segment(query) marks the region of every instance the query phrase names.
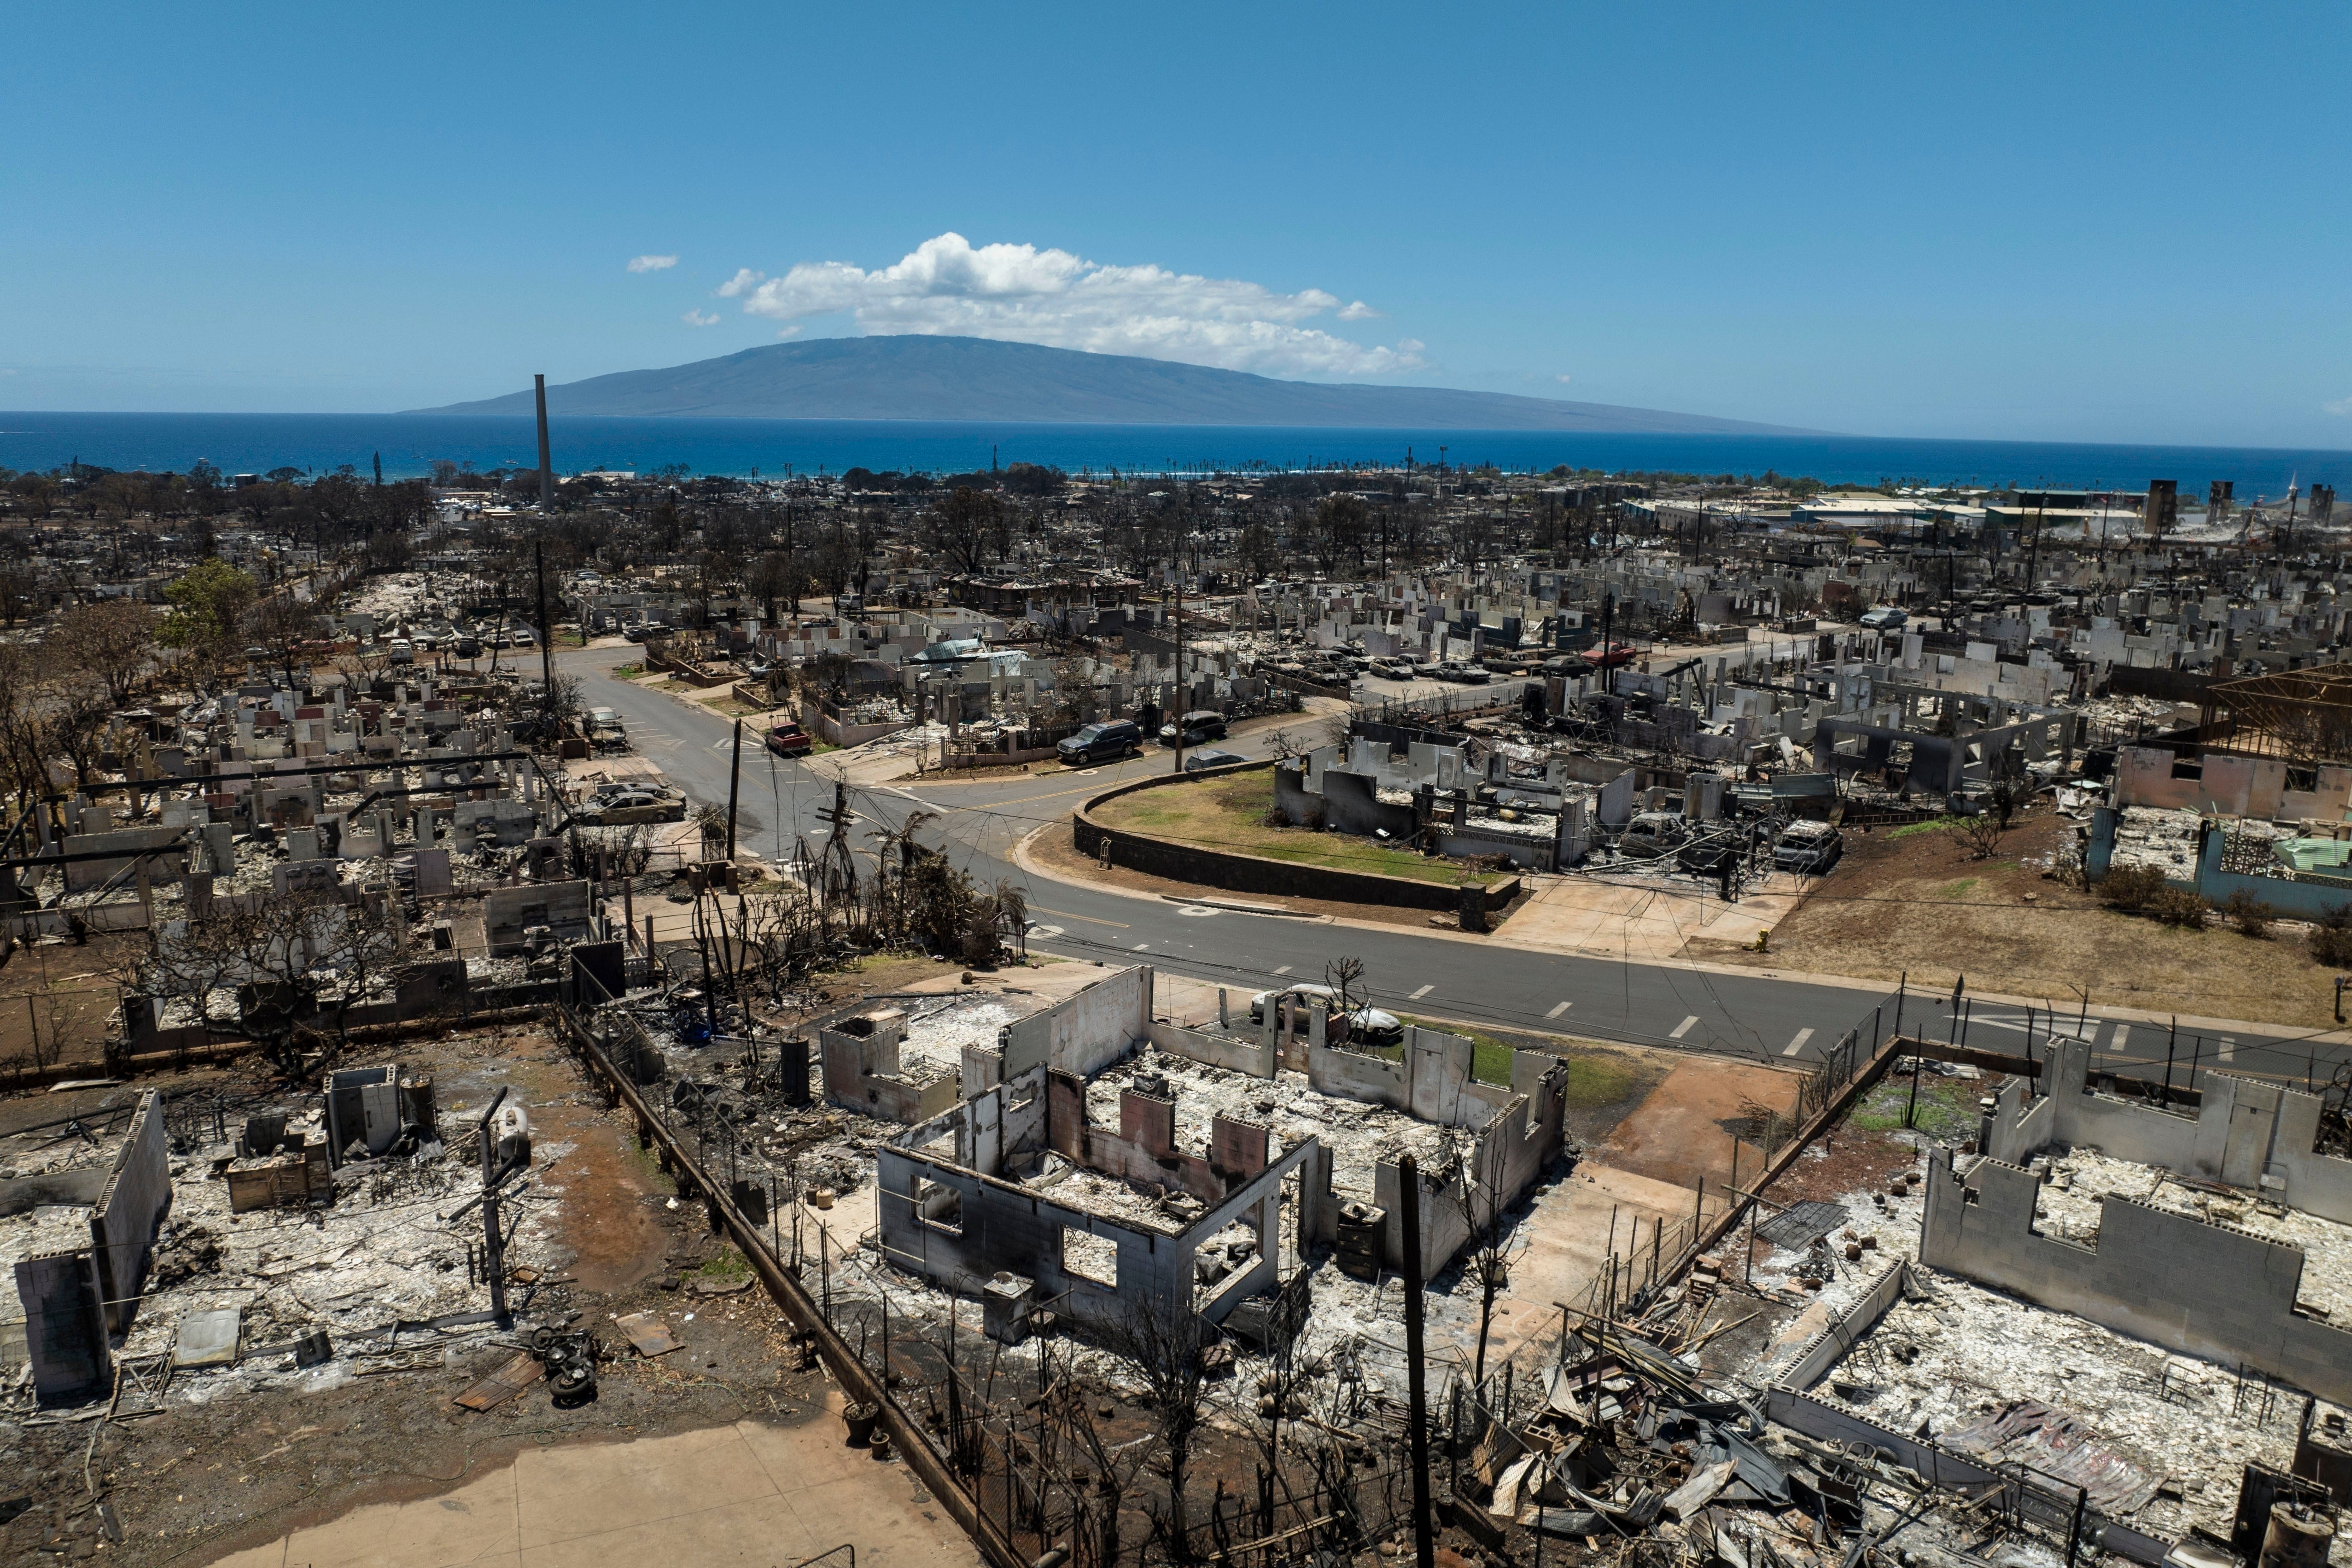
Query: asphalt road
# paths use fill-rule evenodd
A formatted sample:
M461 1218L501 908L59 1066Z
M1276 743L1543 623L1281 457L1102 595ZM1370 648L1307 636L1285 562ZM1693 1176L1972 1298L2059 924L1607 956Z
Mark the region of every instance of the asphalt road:
M850 790L863 835L919 809L939 814L937 829L953 860L983 885L1012 879L1027 889L1033 919L1032 947L1075 959L1142 963L1250 993L1286 980L1322 982L1328 960L1359 957L1371 1000L1394 1012L1789 1062L1815 1061L1856 1027L1865 1038L1896 1026L1897 998L1872 988L1660 963L1551 955L1395 929L1347 927L1141 899L1028 876L1013 859L1013 845L1040 825L1065 821L1077 801L1119 782L1170 768L1170 754L1155 747L1138 759L1080 773L1046 772L1013 781ZM2178 1084L2213 1067L2284 1082L2325 1084L2352 1050L2286 1030L2208 1035L2105 1015L2096 1005L2060 1015L2057 1030L2093 1041L2095 1068L2160 1075L2170 1052ZM732 748L730 721L606 673L638 657L633 648L559 650L560 667L583 679L583 703L617 709L635 745L697 803L726 804ZM746 725L739 811L740 842L774 858L789 858L797 834L817 847L825 830L813 814L834 798L833 782L767 752ZM2049 1012L1969 1002L1964 1043L2004 1054L2040 1056L2053 1026ZM1957 1037L1947 996L1911 991L1900 1003L1903 1027L1936 1038ZM1255 749L1246 738L1220 744L1247 755Z

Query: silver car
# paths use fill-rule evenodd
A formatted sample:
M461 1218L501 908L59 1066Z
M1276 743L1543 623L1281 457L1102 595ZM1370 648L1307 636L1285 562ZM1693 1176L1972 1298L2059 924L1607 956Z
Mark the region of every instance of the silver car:
M1349 1012L1347 1037L1352 1043L1385 1046L1402 1044L1403 1025L1393 1014L1364 1005ZM1320 1005L1328 1020L1338 1013L1339 1003L1338 993L1329 986L1304 984L1282 989L1260 992L1252 996L1251 1023L1263 1025L1269 1006L1278 1008L1284 997L1296 998L1304 1005ZM1307 1006L1294 1007L1293 1033L1307 1032Z

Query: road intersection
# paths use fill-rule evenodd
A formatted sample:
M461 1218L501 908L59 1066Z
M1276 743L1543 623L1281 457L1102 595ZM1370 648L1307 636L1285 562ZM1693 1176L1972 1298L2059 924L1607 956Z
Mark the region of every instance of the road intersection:
M910 811L930 811L950 857L982 886L1011 879L1026 889L1033 918L1032 948L1080 961L1143 963L1247 994L1285 980L1321 982L1326 963L1343 954L1361 959L1370 1000L1387 1008L1497 1028L1560 1033L1801 1065L1832 1050L1852 1032L1906 1031L2007 1055L2040 1057L2053 1031L2093 1043L2095 1069L2160 1077L2169 1056L2178 1085L2215 1067L2297 1086L2325 1083L2352 1055L2347 1036L2184 1018L2179 1026L2147 1012L2087 1005L2068 1012L2011 998L1969 997L1956 1020L1948 996L1910 989L1900 999L1884 984L1705 964L1547 953L1434 931L1275 917L1046 878L1021 861L1016 846L1035 830L1064 823L1079 799L1171 765L1155 747L1139 758L1076 773L1051 769L1007 780L852 785L849 796L864 829L898 828ZM582 702L618 710L635 745L698 804L726 804L732 750L731 721L704 706L612 676L635 650L593 647L559 651L559 667L583 679ZM799 836L815 845L824 830L814 816L835 793L825 761L774 758L746 724L739 814L740 844L772 859L788 858ZM1254 745L1245 738L1225 744L1247 755Z

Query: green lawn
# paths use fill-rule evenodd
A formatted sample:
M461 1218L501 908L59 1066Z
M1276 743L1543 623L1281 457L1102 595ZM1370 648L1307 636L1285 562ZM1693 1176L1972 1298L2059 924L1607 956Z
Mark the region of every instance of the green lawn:
M1455 886L1467 879L1484 887L1496 880L1497 873L1466 873L1449 860L1388 847L1370 837L1266 826L1275 796L1271 769L1225 777L1189 780L1137 791L1106 803L1095 815L1104 824L1210 848L1240 852L1297 864L1379 874Z
M1924 1070L1918 1079L1918 1095L1914 1127L1933 1138L1946 1138L1974 1130L1979 1120L1979 1098L1982 1091L1979 1080L1946 1078ZM1850 1113L1851 1125L1865 1131L1889 1131L1904 1128L1910 1105L1913 1079L1910 1074L1890 1074Z
M1629 1064L1613 1056L1559 1051L1559 1057L1570 1068L1565 1101L1572 1109L1592 1109L1619 1103L1633 1089L1636 1076ZM1400 1016L1402 1022L1421 1027L1467 1037L1474 1044L1474 1077L1481 1081L1507 1087L1514 1046L1494 1035L1460 1024ZM1401 1055L1401 1048L1390 1054Z

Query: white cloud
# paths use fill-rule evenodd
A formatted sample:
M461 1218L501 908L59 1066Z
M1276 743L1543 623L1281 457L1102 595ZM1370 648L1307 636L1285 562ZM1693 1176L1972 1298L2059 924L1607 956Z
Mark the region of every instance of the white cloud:
M635 257L626 264L626 270L632 273L643 273L661 270L675 267L680 258L675 255L658 255L647 254Z
M1552 379L1559 384L1570 384L1572 380L1571 375L1565 374L1557 374Z
M720 297L731 298L744 294L764 279L765 274L744 267L726 282L720 285L714 292Z
M806 329L804 323L795 322L780 329L775 335L779 340L786 340L797 337L803 334Z
M717 313L707 313L698 310L690 310L680 318L688 325L697 327L707 327L718 324L721 319Z
M1347 321L1384 319L1384 313L1371 308L1360 299L1337 311L1337 320Z
M2322 405L2323 411L2332 416L2352 416L2352 395L2347 397L2330 401Z
M965 335L1207 364L1277 374L1381 374L1416 369L1422 343L1406 339L1393 348L1360 344L1299 322L1339 307L1338 297L1313 288L1287 295L1248 281L1177 273L1152 265L1123 266L1096 263L1059 249L1005 244L973 247L959 234L946 233L926 241L893 266L869 270L844 262L803 262L764 282L747 268L719 292L744 296L746 311L784 321L845 311L869 334Z

